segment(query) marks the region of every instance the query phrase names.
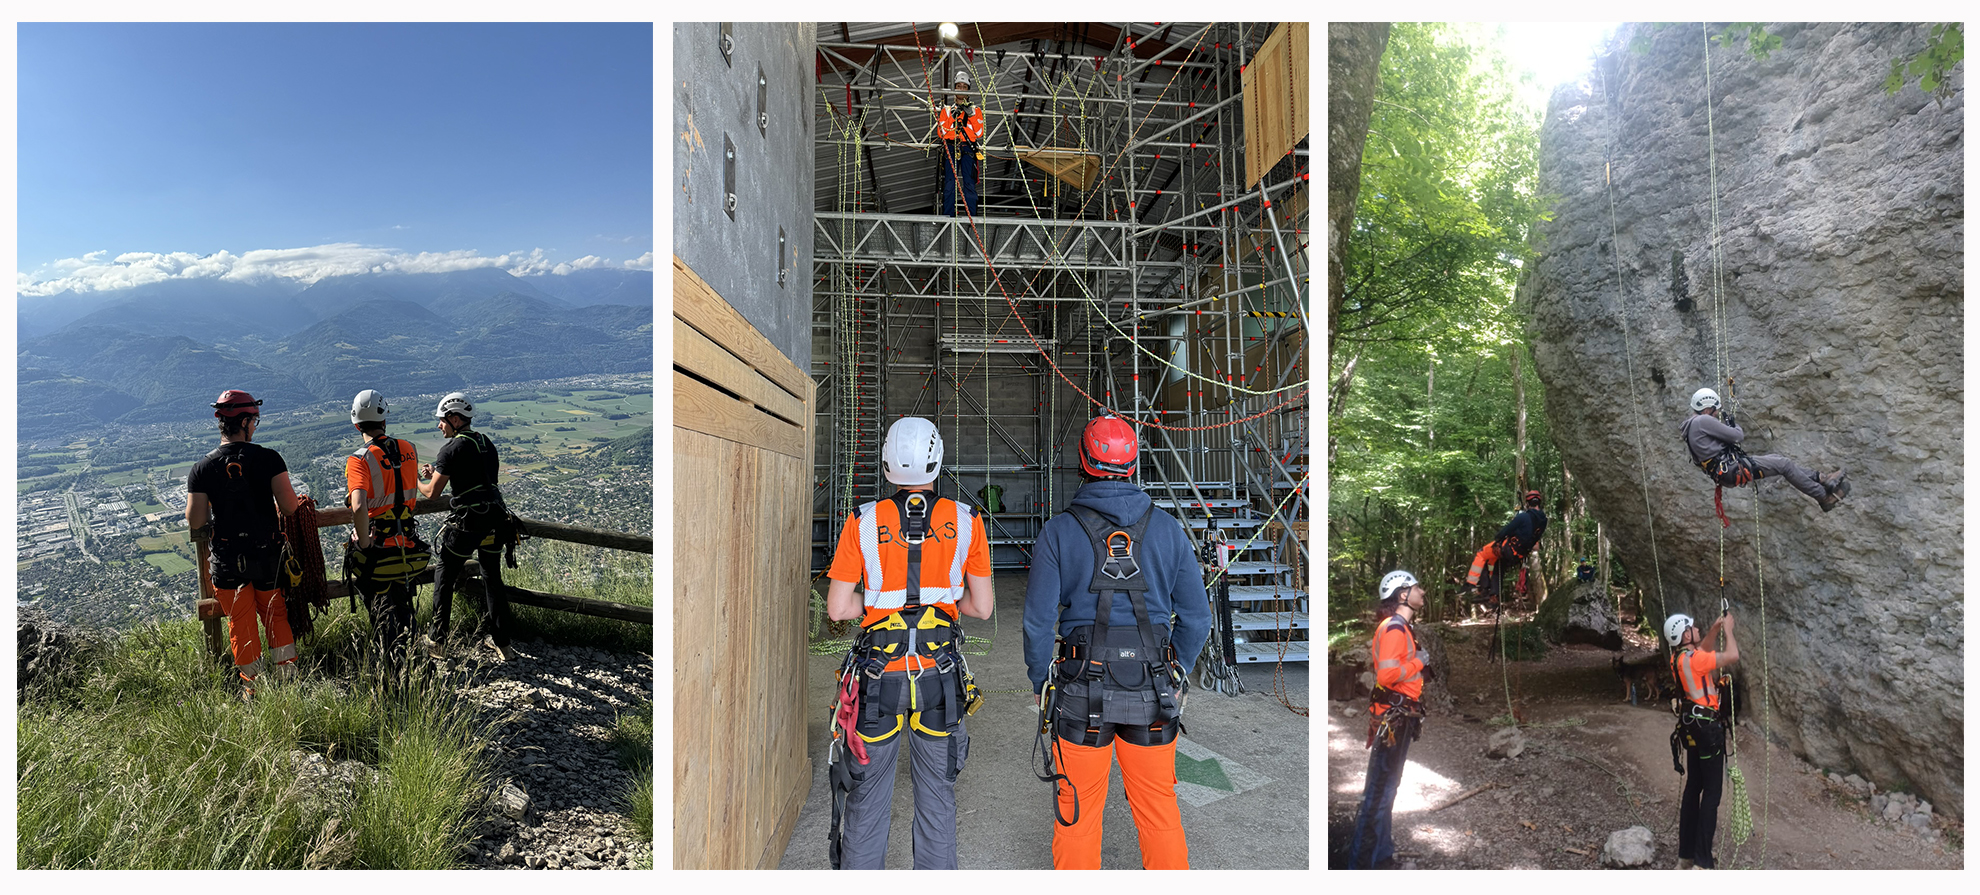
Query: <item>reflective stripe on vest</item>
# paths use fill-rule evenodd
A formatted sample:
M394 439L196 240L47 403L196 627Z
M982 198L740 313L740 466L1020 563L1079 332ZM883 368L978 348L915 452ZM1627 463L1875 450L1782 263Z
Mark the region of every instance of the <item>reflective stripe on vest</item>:
M1378 660L1376 664L1378 679L1380 675L1380 670L1386 668L1400 668L1404 661L1421 661L1422 654L1415 642L1413 636L1409 635L1407 624L1397 621L1392 617L1378 629L1378 640L1381 630L1401 630L1406 637L1410 651L1401 659ZM1420 679L1422 665L1419 663L1415 671L1385 689L1398 689L1403 685ZM1377 643L1376 655L1381 652ZM1391 622L1396 622L1392 627Z
M1711 677L1704 678L1702 689L1697 686L1699 679L1693 672L1692 659L1695 651L1686 649L1673 661L1682 667L1676 669L1678 678L1688 700L1697 704L1716 708L1718 693L1715 680Z
M398 492L385 491L393 480L388 479L383 460L383 451L375 441L353 452L351 456L361 459L366 465L372 490L383 493L367 491L365 505L368 515L377 515L379 511L389 509L402 502L409 507L417 501L416 476L405 476L401 471L396 481L406 483ZM403 469L409 446L401 441L401 460L398 468Z
M939 109L937 118L939 139L954 140L960 139L975 143L983 138L985 127L982 108L973 106L959 129L956 122L956 107L952 105L944 105Z
M869 608L899 610L906 605L907 589L882 590L884 578L879 552L877 507L880 502L870 501L857 508L859 546L865 569L865 586L864 605ZM945 499L937 499L935 508L930 509L931 530L934 525L933 515L943 502L954 505L956 532L955 551L949 571L949 587L931 587L924 584L920 591L922 605L959 602L965 592L963 567L973 535L972 514L967 506Z

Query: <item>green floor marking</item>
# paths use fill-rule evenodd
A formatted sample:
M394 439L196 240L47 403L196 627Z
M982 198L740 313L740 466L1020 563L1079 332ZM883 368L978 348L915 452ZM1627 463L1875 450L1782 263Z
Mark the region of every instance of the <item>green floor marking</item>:
M1235 792L1235 788L1230 782L1219 761L1215 759L1196 760L1179 752L1176 755L1176 775L1179 781L1191 783L1226 792Z

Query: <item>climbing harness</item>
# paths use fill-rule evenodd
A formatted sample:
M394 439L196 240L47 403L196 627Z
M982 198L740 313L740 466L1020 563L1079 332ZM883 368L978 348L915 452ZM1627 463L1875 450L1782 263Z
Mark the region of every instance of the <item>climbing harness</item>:
M432 560L430 546L419 537L413 511L406 501L405 461L398 447L399 441L382 435L352 454L369 465L373 488L382 480L389 469L393 484L388 512L370 519L371 548L360 547L354 537L346 543L344 574L346 579L368 589L381 585L414 584L423 578ZM367 494L366 506L353 508L353 513L366 513L379 505L384 496ZM384 541L402 537L406 543L388 546Z
M1113 525L1092 508L1075 505L1069 510L1089 538L1094 550L1094 569L1088 588L1096 597L1093 623L1074 627L1058 640L1057 655L1048 679L1049 706L1041 711L1040 738L1049 732L1054 742L1047 751L1047 774L1040 778L1055 785L1064 777L1052 771L1051 750L1068 741L1090 748L1110 746L1117 736L1136 746L1169 745L1184 729L1182 720L1188 685L1170 639L1169 625L1152 623L1144 596L1149 584L1138 547L1155 511L1151 505L1136 522L1126 526ZM1125 630L1109 626L1115 599L1127 597L1136 620L1134 628ZM1066 827L1078 821L1078 792L1074 790L1074 819L1057 818Z

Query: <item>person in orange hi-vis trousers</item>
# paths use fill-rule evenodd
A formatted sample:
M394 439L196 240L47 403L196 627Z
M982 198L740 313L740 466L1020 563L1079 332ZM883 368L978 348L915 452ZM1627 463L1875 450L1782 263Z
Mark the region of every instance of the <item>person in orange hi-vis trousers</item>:
M1524 497L1525 509L1515 515L1476 555L1469 569L1463 591L1480 602L1496 603L1499 591L1499 577L1506 566L1518 567L1537 544L1546 529L1547 517L1541 508L1542 496L1539 491L1526 491Z
M299 503L284 460L277 451L252 443L258 427L260 401L245 391L229 389L212 404L222 438L222 445L194 465L188 475L185 517L191 530L212 526L211 575L216 598L229 621L229 642L244 699L253 695L258 677L271 659L281 673L291 670L298 658L282 592L278 588L282 528L280 520L293 514ZM261 639L265 627L269 650L264 657Z
M1187 869L1188 849L1176 794L1175 763L1187 674L1208 637L1211 614L1199 564L1183 526L1129 480L1138 466L1138 435L1128 421L1109 415L1090 421L1079 442L1083 483L1067 511L1049 520L1036 542L1024 609L1025 657L1029 676L1042 707L1038 736L1047 758L1045 780L1055 784L1056 813L1052 851L1054 869L1100 869L1102 828L1111 762L1119 762L1145 869Z

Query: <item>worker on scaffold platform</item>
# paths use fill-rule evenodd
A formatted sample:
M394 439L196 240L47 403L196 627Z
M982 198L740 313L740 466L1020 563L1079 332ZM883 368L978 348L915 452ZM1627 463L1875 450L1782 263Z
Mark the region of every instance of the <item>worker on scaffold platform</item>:
M971 83L966 70L958 70L954 80L953 102L936 109L937 130L941 143L941 159L937 174L941 197L937 213L956 217L956 189L960 182L968 216L975 216L978 211L978 166L984 155L978 146L985 133L984 111L968 100Z

